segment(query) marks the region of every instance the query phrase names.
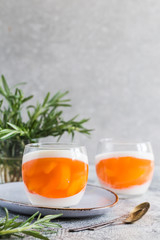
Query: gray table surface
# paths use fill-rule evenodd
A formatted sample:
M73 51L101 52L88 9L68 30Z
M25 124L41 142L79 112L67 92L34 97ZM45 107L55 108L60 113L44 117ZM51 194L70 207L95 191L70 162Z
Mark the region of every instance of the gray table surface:
M153 180L149 189L146 194L139 197L132 198L126 199L120 199L117 205L110 209L107 214L97 217L86 218L72 219L57 219L56 222L62 225L64 229L60 230L55 234L48 236L51 239L64 240L62 239L68 240L72 239L79 240L79 239L96 240L125 240L123 239L130 240L140 240L160 239L160 166L156 166L155 168ZM137 222L133 224L129 225L122 224L122 225L109 226L105 228L95 231L86 231L74 233L70 233L65 230L67 228L71 228L83 226L90 224L98 223L116 218L128 212L136 205L147 200L151 206L148 212L142 219ZM90 165L89 182L90 183L97 185L97 180L94 167ZM3 211L0 207L0 213L1 217L5 215ZM26 216L20 216L20 219L26 219ZM36 239L31 237L26 237L23 239ZM10 217L16 216L14 214L10 213Z

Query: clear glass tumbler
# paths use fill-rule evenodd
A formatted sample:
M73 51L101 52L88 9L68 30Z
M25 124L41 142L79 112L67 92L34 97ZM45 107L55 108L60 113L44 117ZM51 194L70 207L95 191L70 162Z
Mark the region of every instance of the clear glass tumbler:
M25 146L23 158L22 169L22 175L25 188L28 197L30 201L33 205L45 207L67 207L75 205L80 201L84 193L86 187L88 176L88 159L85 147L72 144L56 144L42 143L40 144L29 144Z
M135 196L145 193L150 185L152 179L154 168L154 157L151 146L150 142L131 142L115 141L111 139L101 139L98 144L97 153L95 158L96 162L96 171L100 184L104 187L112 190L119 195L123 197Z

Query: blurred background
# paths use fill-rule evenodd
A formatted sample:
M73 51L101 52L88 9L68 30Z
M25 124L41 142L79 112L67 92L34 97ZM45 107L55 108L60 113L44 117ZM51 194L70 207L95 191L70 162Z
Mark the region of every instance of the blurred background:
M9 84L13 85L20 82L26 82L23 88L26 95L34 94L35 96L31 103L42 100L49 90L53 95L59 90L64 91L69 90L69 97L72 101L72 108L65 112L66 119L77 114L82 118L91 118L86 127L95 129L89 138L81 135L76 136L79 141L87 146L89 161L94 162L97 143L100 138L124 138L132 140L151 141L155 155L156 164L160 164L160 58L160 0L114 0L110 1L100 0L44 0L0 0L0 74L4 74Z

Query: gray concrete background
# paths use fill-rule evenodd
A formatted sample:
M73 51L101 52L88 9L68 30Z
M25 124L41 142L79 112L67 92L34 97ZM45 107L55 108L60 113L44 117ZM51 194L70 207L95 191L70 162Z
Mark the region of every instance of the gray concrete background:
M78 113L82 117L92 118L86 126L96 129L88 139L81 135L77 137L87 146L90 162L93 162L97 143L100 138L108 137L149 140L152 142L157 164L160 164L160 62L160 0L114 0L110 1L102 0L29 0L0 0L0 74L4 74L11 85L23 81L29 83L23 87L26 95L31 93L35 95L35 102L41 100L48 91L55 93L59 90L63 91L70 90L69 96L72 100L72 109L66 112L66 119Z

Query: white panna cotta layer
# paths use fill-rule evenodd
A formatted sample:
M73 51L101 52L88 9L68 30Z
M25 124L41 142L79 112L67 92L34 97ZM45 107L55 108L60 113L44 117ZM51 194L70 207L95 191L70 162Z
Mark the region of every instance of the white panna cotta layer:
M151 180L149 180L149 181L143 184L134 186L127 188L119 189L111 188L101 181L100 182L101 186L115 192L115 193L119 195L130 196L136 196L141 195L145 193L149 187L151 182Z
M69 197L63 198L49 198L41 196L37 194L34 194L30 193L26 187L25 185L25 187L26 193L29 200L34 206L47 207L51 208L58 207L68 207L73 206L78 204L83 196L85 191L85 188L80 192L77 194Z
M131 157L143 159L154 161L154 156L152 152L146 152L130 151L116 151L118 152L114 152L104 153L96 155L95 159L96 163L96 165L99 161L110 158L128 157Z
M40 158L71 158L73 160L78 160L88 164L88 159L87 155L86 155L82 153L77 149L73 149L75 150L42 150L31 152L28 153L23 156L23 163L27 162L28 161Z
M49 198L41 196L38 194L33 194L29 192L26 186L25 187L26 193L29 200L34 206L49 207L51 208L56 207L68 207L73 206L79 203L84 194L85 190L85 188L75 195L69 197L63 198ZM40 150L28 153L23 156L23 163L36 159L43 158L69 158L73 160L73 161L76 160L81 161L87 164L88 164L88 159L87 155L84 154L79 151L80 150L75 148L74 150Z

